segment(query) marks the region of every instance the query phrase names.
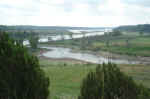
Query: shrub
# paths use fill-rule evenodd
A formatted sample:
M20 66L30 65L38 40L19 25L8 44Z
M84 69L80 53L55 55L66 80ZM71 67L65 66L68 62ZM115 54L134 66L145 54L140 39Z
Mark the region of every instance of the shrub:
M117 30L113 30L115 31L111 32L111 35L114 36L121 36L122 34L122 32Z
M150 99L150 95L149 91L145 87L141 85L142 86L137 85L132 78L126 75L119 70L115 64L108 63L108 64L99 65L96 69L96 71L94 72L90 72L84 80L83 80L81 88L80 95L78 99Z
M39 65L39 63L37 57L30 55L29 54L26 49L23 45L17 44L12 40L10 40L8 36L4 33L0 33L0 99L46 99L48 96L49 92L48 88L49 84L49 80L41 69Z

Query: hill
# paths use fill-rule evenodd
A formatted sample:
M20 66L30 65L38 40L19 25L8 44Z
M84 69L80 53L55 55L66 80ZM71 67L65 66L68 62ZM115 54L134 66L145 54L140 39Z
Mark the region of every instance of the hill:
M105 29L105 27L76 27L62 26L38 26L24 25L10 26L0 25L0 29L5 30L67 30L71 29L76 30L82 30L87 29L85 30L90 29Z
M150 24L142 24L138 25L132 25L120 26L114 29L117 30L124 32L139 32L150 33Z

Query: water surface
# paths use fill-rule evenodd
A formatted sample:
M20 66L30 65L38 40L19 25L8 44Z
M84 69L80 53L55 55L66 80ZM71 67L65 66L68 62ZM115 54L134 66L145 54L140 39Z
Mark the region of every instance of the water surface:
M110 62L118 64L136 64L139 62L133 61L124 60L116 59L109 59L104 57L91 54L87 53L82 53L80 52L76 53L72 52L72 50L68 48L56 47L40 47L43 48L49 49L51 50L42 54L42 55L49 58L58 59L67 58L71 59L75 59L88 62L94 63L101 64L105 62L106 63Z

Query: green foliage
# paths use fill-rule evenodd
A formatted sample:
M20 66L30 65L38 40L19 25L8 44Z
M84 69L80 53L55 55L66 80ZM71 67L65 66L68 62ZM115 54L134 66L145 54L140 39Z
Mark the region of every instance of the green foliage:
M146 88L142 86L137 85L132 78L126 75L119 70L119 68L117 68L115 64L108 63L108 64L99 65L96 69L96 71L94 72L90 72L87 76L83 81L81 88L81 90L80 94L79 99L148 99L150 98L150 94L147 88Z
M37 47L38 42L39 38L34 34L30 36L29 40L31 48L36 49Z
M121 26L114 29L116 30L128 32L141 32L141 31L148 34L150 33L150 24L142 24L138 25L133 25Z
M49 92L48 88L49 84L49 80L45 75L41 68L40 69L39 63L37 57L31 55L30 56L25 47L17 43L16 45L15 42L9 39L8 35L0 33L0 99L47 99Z
M114 36L121 36L122 35L121 31L115 30L112 32L111 31L111 35Z
M18 31L13 32L15 31L11 32L7 32L10 38L11 38L17 42L17 43L22 44L23 44L23 41L28 38L29 34L25 31L17 30Z
M139 32L140 36L143 36L144 33L141 31Z

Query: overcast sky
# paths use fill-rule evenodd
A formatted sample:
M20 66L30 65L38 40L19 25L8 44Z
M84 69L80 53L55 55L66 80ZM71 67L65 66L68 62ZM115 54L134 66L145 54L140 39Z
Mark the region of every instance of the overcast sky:
M150 23L150 0L0 0L0 24L3 25L35 25L56 26L90 26L94 27L94 26L98 27L103 26L113 26L133 24L141 24Z

